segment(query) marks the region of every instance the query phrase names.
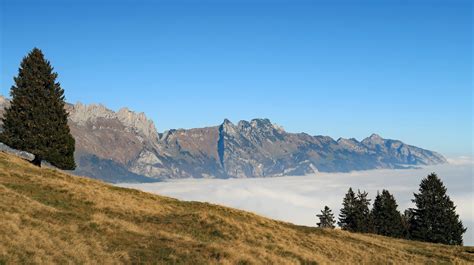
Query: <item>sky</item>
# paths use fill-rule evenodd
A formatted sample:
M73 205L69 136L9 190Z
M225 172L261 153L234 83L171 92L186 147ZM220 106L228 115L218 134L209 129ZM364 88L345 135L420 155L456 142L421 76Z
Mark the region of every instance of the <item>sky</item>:
M472 155L473 146L472 43L472 1L453 0L411 1L281 1L248 0L202 1L108 1L0 0L0 94L8 95L21 60L33 47L41 48L57 71L68 102L101 103L114 110L126 106L135 111L143 112L154 121L159 132L174 128L190 128L217 125L227 118L234 122L256 118L268 118L291 132L304 132L314 135L363 139L373 133L439 152L447 156Z

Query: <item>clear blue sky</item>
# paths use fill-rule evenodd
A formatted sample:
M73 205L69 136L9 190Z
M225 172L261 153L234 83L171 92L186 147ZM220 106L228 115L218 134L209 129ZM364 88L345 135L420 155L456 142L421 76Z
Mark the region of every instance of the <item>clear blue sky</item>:
M220 124L225 117L233 121L264 117L284 126L287 131L339 137L355 137L359 140L375 132L387 138L400 139L411 144L439 151L446 155L468 154L472 152L473 131L472 40L472 2L458 0L432 1L183 1L41 1L1 0L1 36L0 94L7 95L22 57L35 46L42 49L57 71L69 102L102 103L115 110L122 106L144 112L154 120L160 133L169 128L189 128Z

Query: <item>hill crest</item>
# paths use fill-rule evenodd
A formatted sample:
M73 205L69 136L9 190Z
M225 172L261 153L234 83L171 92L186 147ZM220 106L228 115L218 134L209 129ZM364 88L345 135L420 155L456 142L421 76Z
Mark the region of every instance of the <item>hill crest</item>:
M247 212L206 203L186 202L129 189L120 188L95 180L69 175L53 169L40 169L15 156L0 151L0 228L0 263L108 263L253 264L318 264L341 263L363 264L392 263L402 264L429 263L449 263L466 264L474 262L473 247L449 246L401 240L366 234L357 234L336 230L328 230L299 226L269 219Z

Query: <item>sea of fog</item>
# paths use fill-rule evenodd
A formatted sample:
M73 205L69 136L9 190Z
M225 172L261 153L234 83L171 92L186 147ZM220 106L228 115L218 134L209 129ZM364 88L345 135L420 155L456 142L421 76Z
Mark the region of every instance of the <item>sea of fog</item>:
M411 201L414 192L417 192L421 179L431 172L436 172L443 181L448 190L448 194L457 206L457 211L468 230L464 237L464 245L474 245L474 196L473 175L474 166L472 158L462 157L457 159L451 159L449 164L425 167L418 169L390 170L386 169L380 170L359 171L348 173L319 173L315 175L268 178L242 179L191 179L177 180L155 183L133 184L119 184L119 186L132 188L189 201L198 201L214 203L253 212L264 216L297 224L309 226L315 226L317 221L316 214L327 204L337 216L341 207L342 199L349 188L366 190L373 201L377 192L387 188L396 197L400 211L413 206Z

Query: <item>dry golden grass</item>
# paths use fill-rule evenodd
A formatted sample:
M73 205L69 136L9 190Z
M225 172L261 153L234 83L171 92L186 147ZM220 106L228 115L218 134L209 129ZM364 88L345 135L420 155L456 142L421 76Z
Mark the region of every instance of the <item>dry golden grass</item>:
M72 176L52 169L42 169L36 168L19 158L0 152L0 264L111 264L134 263L154 264L158 263L187 264L330 264L334 263L355 264L390 264L445 263L461 264L474 263L474 248L448 246L393 239L384 237L305 227L267 219L251 213L205 203L186 202L129 189L120 188L90 179Z

